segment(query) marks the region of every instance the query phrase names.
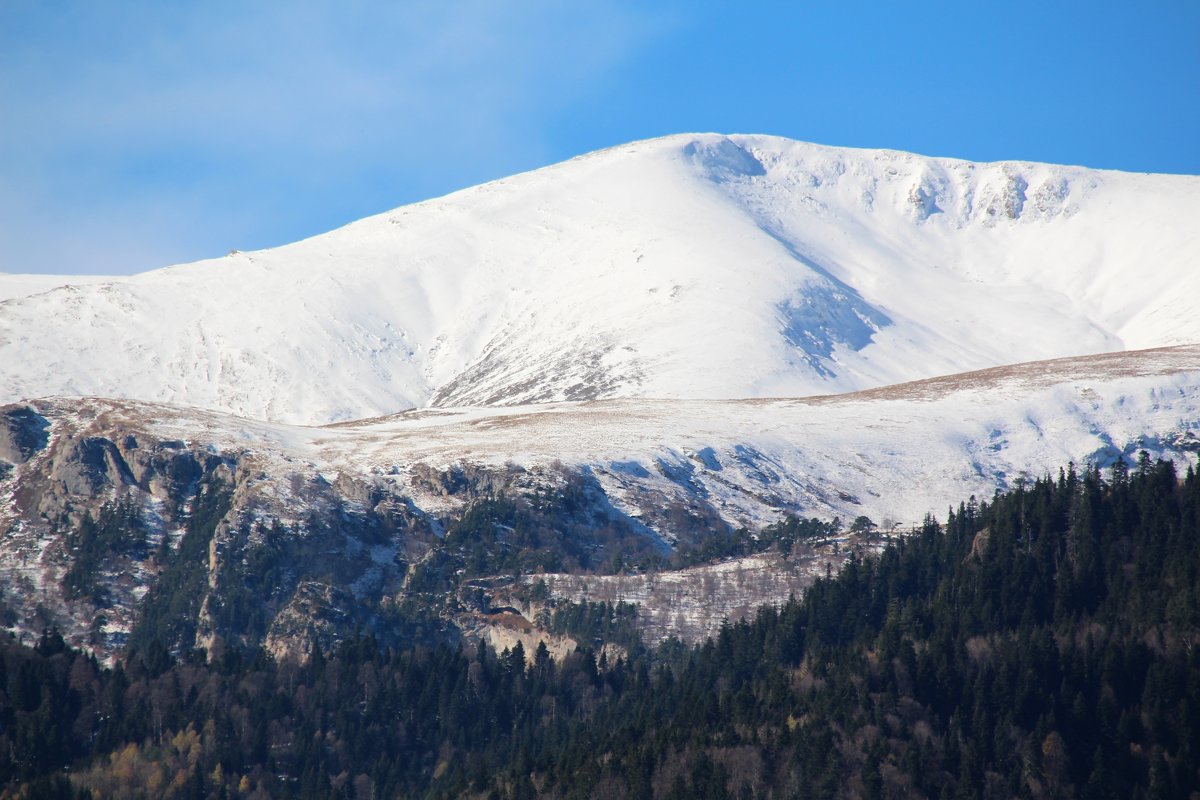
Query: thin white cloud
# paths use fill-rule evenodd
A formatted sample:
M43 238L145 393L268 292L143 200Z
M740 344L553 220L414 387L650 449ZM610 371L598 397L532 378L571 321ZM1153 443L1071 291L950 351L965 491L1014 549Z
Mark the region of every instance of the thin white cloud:
M361 202L386 204L366 209L345 198L329 204L335 209L373 210L433 192L552 159L543 131L549 118L586 99L591 87L663 32L664 21L627 3L562 4L549 2L289 3L124 4L64 3L43 5L17 0L0 12L0 160L0 208L21 210L0 220L0 271L82 270L89 247L74 240L112 230L104 242L92 246L99 269L140 269L191 256L197 245L214 255L231 246L260 245L314 231L293 226L320 224L322 193L363 193ZM394 201L378 197L393 183Z

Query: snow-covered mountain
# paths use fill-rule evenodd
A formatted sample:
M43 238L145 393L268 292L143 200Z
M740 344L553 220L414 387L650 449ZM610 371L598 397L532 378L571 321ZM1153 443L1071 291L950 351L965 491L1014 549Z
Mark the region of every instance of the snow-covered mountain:
M499 495L553 510L556 527L586 520L570 546L601 553L579 579L556 578L556 590L575 597L609 586L594 575L614 556L685 548L732 525L757 530L789 513L850 521L860 515L902 530L965 499L1055 472L1069 461L1106 467L1117 460L1136 461L1139 451L1191 464L1200 446L1200 346L1181 346L1016 365L842 395L800 399L708 400L621 399L487 408L431 409L324 427L290 426L179 407L98 399L48 399L0 409L0 606L10 626L34 635L46 624L57 624L73 640L113 654L147 612L140 600L165 574L161 557L191 529L203 487L224 486L230 505L211 530L194 596L185 604L197 645L235 636L287 653L304 644L314 625L334 638L361 623L392 637L388 614L399 597L440 608L445 598L410 592L413 576L463 543L444 533L480 502ZM148 544L95 556L90 593L60 591L79 564L77 528L85 514L102 520L116 497L138 510ZM653 635L709 631L729 609L709 596L710 569L669 578L690 589L671 601ZM764 580L726 587L736 607L783 600L825 562L740 564ZM273 578L252 596L254 626L219 612L247 591L246 563L269 564ZM453 625L471 627L457 611Z
M112 281L114 277L94 275L64 275L0 273L0 302L15 299L22 298L50 291L69 285L83 285Z
M1015 362L1200 341L1200 227L1200 177L1139 175L1028 163L977 164L884 151L831 148L766 136L680 135L622 146L373 217L295 244L90 284L12 289L0 307L0 402L49 395L83 395L163 401L272 421L317 424L432 406L482 406L631 397L716 399L797 396L853 391Z
M295 244L121 278L0 275L0 625L26 636L57 624L71 640L112 658L133 638L157 637L180 649L232 640L293 654L362 626L393 642L414 634L405 608L422 607L442 634L500 642L512 634L488 610L525 608L518 572L546 574L559 597L643 597L652 635L702 635L733 610L780 600L873 539L831 540L809 554L773 553L694 569L687 557L742 525L757 531L788 513L906 527L973 494L980 498L1065 465L1132 463L1141 451L1191 465L1200 443L1200 177L1136 175L1030 163L976 164L893 152L839 149L764 137L703 134L637 142L380 215ZM651 591L651 573L670 564L684 567L660 583L671 591Z

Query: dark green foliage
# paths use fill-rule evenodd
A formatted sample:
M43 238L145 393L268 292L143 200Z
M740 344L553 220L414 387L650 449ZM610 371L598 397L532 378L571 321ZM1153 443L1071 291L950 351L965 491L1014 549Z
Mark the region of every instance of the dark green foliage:
M639 651L643 647L637 621L637 607L633 604L622 602L614 603L585 601L580 603L558 602L553 608L544 610L539 621L544 629L552 633L568 635L577 641L595 644L610 643L617 644L631 652Z
M822 543L837 536L841 531L841 521L835 517L832 521L825 521L815 518L806 519L788 515L783 521L764 528L760 533L758 539L763 550L772 547L787 553L797 543Z
M788 554L797 543L823 543L838 535L841 530L840 520L824 521L814 518L799 518L788 514L784 520L766 527L755 536L745 528L730 530L715 530L690 543L681 544L672 560L674 565L682 567L745 556L774 549Z
M98 571L116 557L127 556L140 560L147 558L147 531L133 497L127 496L113 503L104 504L95 519L90 514L84 517L78 529L66 537L66 543L74 558L61 583L67 598L76 599L90 596L97 605L105 606L108 600L96 580Z
M867 516L860 514L851 524L850 531L856 533L869 533L879 526Z
M140 621L130 636L128 646L131 651L144 649L154 642L164 643L171 648L190 647L195 637L195 622L207 578L209 546L217 526L227 513L230 503L230 493L217 479L200 485L180 543L174 551L164 547L160 554L165 562L165 567L154 587L144 598Z
M320 565L320 560L308 552L313 546L311 541L273 521L271 526L259 525L257 531L243 530L228 538L217 590L210 598L209 611L217 628L237 640L241 638L262 639L276 609L294 589L297 575L296 564L303 564L307 568Z
M764 543L752 537L746 528L725 530L717 530L690 542L684 542L679 545L672 559L672 566L683 567L692 566L747 555L767 549Z
M41 797L72 795L47 793L62 786L52 773L88 753L89 738L101 714L102 700L97 691L101 673L94 661L66 647L57 630L47 630L33 648L24 647L11 640L0 644L0 756L0 785L14 781L33 781Z
M527 497L486 496L475 500L449 528L432 557L423 561L408 584L411 594L443 595L452 591L458 580L480 576L509 575L565 571L611 572L625 565L657 566L664 560L647 537L631 528L629 522L615 515L605 517L587 497L589 486L578 476L571 475L560 488Z
M544 647L499 653L438 647L385 652L371 636L355 636L328 653L317 650L307 666L274 663L261 651L226 650L203 659L172 660L165 648L141 647L123 670L100 671L49 631L34 649L1 644L0 778L48 780L62 766L136 742L138 758L149 764L170 757L160 743L181 731L199 731L200 757L179 789L200 796L235 796L235 776L274 797L408 796L701 798L974 797L1186 797L1200 789L1200 595L1200 480L1191 472L1179 483L1171 465L1143 461L1132 474L1066 471L981 504L970 502L871 559L852 558L838 577L818 582L802 600L723 628L718 636L690 650L676 643L609 663L588 647L555 664ZM622 605L559 606L549 622L565 630L612 635L630 618ZM503 506L483 507L463 541L514 520ZM87 780L110 789L120 775L96 760Z

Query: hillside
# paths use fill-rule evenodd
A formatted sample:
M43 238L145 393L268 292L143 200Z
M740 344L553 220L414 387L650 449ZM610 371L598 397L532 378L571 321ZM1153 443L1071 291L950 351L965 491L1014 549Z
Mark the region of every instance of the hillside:
M1200 177L1127 174L1031 163L980 164L894 152L833 148L768 137L700 134L633 143L378 215L292 245L51 291L11 288L0 308L0 402L52 395L109 397L178 404L278 422L321 424L434 406L487 406L618 398L722 399L811 395L852 391L1024 361L1200 341L1200 323L1190 301L1200 290L1200 243L1192 223L1200 214Z
M102 399L50 398L0 409L0 619L24 637L56 624L72 644L87 644L108 658L149 630L184 648L226 640L294 654L314 635L333 643L357 625L393 642L413 635L410 600L425 614L444 615L444 636L491 637L463 605L464 581L475 580L500 605L519 574L583 574L582 581L554 580L566 597L604 599L605 582L586 575L688 566L694 553L736 555L723 541L742 525L754 534L788 514L849 522L864 515L887 530L905 530L961 499L1027 483L1068 462L1104 466L1135 461L1141 451L1188 464L1200 446L1200 346L1181 346L1010 366L843 395L795 399L724 401L622 399L483 409L433 409L326 427L289 426L174 406ZM807 567L749 562L715 574L695 569L670 580L707 588L668 600L654 636L712 630L726 609L781 602L809 579ZM729 593L721 574L738 581L735 601L713 603L714 593ZM742 587L740 574L758 570L765 578Z
M853 557L838 576L819 580L802 599L761 611L691 649L672 641L653 653L639 647L612 657L603 638L556 660L547 646L388 648L357 630L336 648L314 651L306 664L273 660L263 651L222 647L172 656L157 642L134 649L122 668L103 670L48 630L31 648L0 640L0 688L11 701L0 708L0 793L24 783L28 797L292 797L603 798L639 800L928 797L1087 798L1194 797L1200 786L1200 665L1194 644L1200 632L1197 569L1200 558L1200 477L1144 457L1131 469L1064 471L983 503L964 502L941 524L934 521L872 558ZM628 616L622 608L559 606L554 618L591 618L595 633Z
M277 658L303 657L363 630L390 646L488 642L497 649L547 636L558 659L590 634L545 627L545 603L632 601L641 614L629 638L696 640L763 603L777 605L833 569L960 501L1021 488L1061 467L1132 465L1143 451L1182 466L1200 450L1200 273L1191 222L1200 210L1200 180L1031 164L976 164L883 151L855 151L753 136L685 135L627 145L377 216L292 245L117 279L0 275L0 410L0 626L31 642L49 627L108 662L153 643L173 651L262 647Z

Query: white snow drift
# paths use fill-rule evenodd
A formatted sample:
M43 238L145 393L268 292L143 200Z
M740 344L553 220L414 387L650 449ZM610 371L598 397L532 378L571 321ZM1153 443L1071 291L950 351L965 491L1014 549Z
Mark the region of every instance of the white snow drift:
M170 402L268 420L315 424L430 406L490 406L604 398L720 398L797 396L849 391L1020 361L1199 341L1200 323L1193 300L1200 292L1200 177L1126 174L1030 163L978 164L895 152L830 148L765 136L680 135L618 147L366 219L293 245L33 294L22 290L0 305L0 402L47 395L90 395Z

